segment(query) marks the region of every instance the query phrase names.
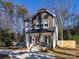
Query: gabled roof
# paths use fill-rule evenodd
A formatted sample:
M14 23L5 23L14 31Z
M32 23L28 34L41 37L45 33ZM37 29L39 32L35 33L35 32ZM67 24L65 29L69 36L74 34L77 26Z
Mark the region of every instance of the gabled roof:
M35 15L34 14L32 18L34 19L34 17L35 19L38 14L46 12L47 13L53 17L55 17L55 14L46 9L40 9L40 11L39 9Z
M52 16L52 17L56 17L56 15L48 10L46 9L41 9L39 10L33 15L25 20L23 21L29 21L30 17L31 18L33 19L37 17L36 16L40 13L44 13L45 12Z
M54 17L55 17L55 14L51 12L47 9L40 9L40 11L39 9L37 13L41 13L45 12L49 14Z

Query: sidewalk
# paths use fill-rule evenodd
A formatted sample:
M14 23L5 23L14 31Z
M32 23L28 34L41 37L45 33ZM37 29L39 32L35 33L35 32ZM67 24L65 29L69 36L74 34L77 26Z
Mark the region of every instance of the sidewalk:
M63 48L65 49L61 48L58 48L54 49L51 51L48 52L51 53L55 55L56 56L61 57L65 59L79 59L79 50L77 49L67 49Z

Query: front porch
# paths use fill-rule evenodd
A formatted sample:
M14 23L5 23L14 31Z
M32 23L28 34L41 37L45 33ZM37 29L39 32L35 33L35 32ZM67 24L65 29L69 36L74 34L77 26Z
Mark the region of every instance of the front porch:
M29 30L26 35L26 43L27 47L32 47L36 45L40 45L42 47L46 47L50 49L51 48L53 48L53 36L54 28L53 31L45 29L40 29L42 30L38 29L39 30L34 29L36 30Z

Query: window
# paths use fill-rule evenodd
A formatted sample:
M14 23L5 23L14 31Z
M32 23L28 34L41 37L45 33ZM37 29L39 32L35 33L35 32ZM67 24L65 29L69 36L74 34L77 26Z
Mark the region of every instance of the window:
M40 25L43 29L47 29L48 27L48 23L49 19L44 19L41 21L41 25ZM35 23L35 29L41 29L39 28L39 24L38 20L35 21L36 25Z
M44 30L45 29L49 28L48 27L48 18L47 20L43 20L42 22Z
M39 29L39 24L37 20L35 27L35 29Z
M43 27L43 24L41 24L41 27Z
M35 25L38 27L39 27L39 25Z
M46 24L44 25L48 27L48 24Z
M45 16L44 14L43 20L44 18L43 23L43 28L46 29L48 28L48 24L49 18L48 20L49 15L47 13Z

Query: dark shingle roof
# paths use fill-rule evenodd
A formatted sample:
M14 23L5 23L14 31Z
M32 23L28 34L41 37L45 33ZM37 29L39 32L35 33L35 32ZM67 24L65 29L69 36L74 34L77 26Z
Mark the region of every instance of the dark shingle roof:
M26 21L28 21L28 19L32 18L32 21L35 17L36 19L36 16L40 13L44 13L45 12L52 16L53 17L55 17L55 14L46 9L41 9L39 10L33 15L25 20Z
M50 32L54 32L54 28L53 30L43 29L31 29L33 30L29 30L29 31L25 33L41 33Z

